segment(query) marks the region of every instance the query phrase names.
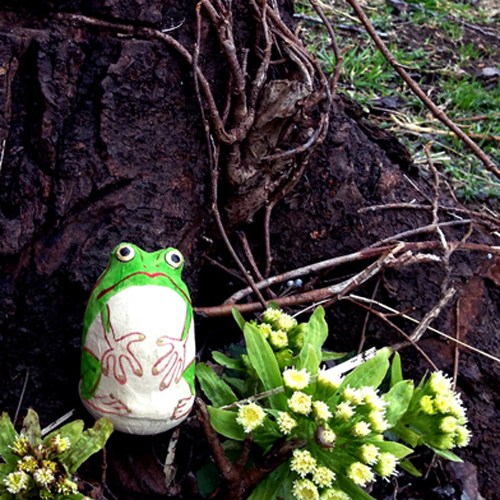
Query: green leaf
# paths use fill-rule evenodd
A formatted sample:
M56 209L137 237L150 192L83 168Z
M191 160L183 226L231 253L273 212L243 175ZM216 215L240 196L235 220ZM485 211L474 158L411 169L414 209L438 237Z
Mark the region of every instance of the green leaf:
M85 498L89 498L84 495L80 493L75 493L77 494L65 495L56 495L55 499L58 500L82 500Z
M246 434L240 424L236 422L237 412L233 411L223 410L214 407L208 406L208 410L211 424L218 433L230 439L242 441L246 438Z
M400 356L398 352L396 352L393 359L391 369L391 387L392 387L403 380L401 361L401 360Z
M413 394L413 382L409 380L403 380L393 385L389 392L383 395L383 399L389 404L386 407L386 413L385 417L391 427L394 427L407 410Z
M318 374L319 370L319 366L320 362L317 356L316 351L311 344L305 344L305 345L300 354L301 359L300 360L300 369L305 369L313 376Z
M61 462L67 467L70 474L75 473L79 466L93 454L102 449L113 430L113 424L108 418L102 418L95 422L94 427L83 432L79 440L72 446L70 450L61 456Z
M221 484L221 480L218 469L212 460L208 460L205 464L198 469L197 469L195 473L198 487L200 493L203 498L207 498Z
M12 453L11 447L14 442L18 436L8 414L5 411L0 418L0 454L4 461L9 465L14 465L18 462L19 457Z
M236 322L241 330L244 331L244 328L246 324L246 322L245 320L239 311L234 307L232 309L232 314Z
M256 486L247 500L274 500L290 472L289 469L289 463L287 461L270 473L267 477Z
M449 450L442 450L432 447L430 447L434 452L435 453L441 457L451 461L456 462L463 463L463 460L455 454Z
M49 445L51 439L57 435L59 435L63 438L67 437L72 445L73 444L76 443L80 438L83 432L84 426L83 420L75 420L52 432L45 437L43 441L45 444Z
M228 385L216 374L212 368L203 363L198 363L196 366L196 376L204 393L210 400L215 407L221 407L236 402L238 399Z
M244 334L249 358L252 365L255 369L263 385L265 391L282 386L283 382L278 363L270 345L257 328L249 323L246 323L244 330ZM270 407L287 410L286 396L282 393L269 397Z
M373 439L374 440L367 439L366 441L371 443L378 447L381 453L389 453L393 454L396 458L401 459L411 454L414 450L400 443L386 440L382 441Z
M416 477L421 477L422 475L418 469L407 459L405 459L400 462L399 466L406 471Z
M420 438L420 434L399 423L391 429L392 434L393 433L402 440L407 443L414 448L418 445Z
M334 360L337 360L345 357L347 353L341 353L329 351L322 351L321 356L321 360L322 362Z
M218 363L226 368L239 371L243 371L245 368L243 362L240 360L235 359L225 355L222 353L215 350L212 354L213 359Z
M392 348L386 347L379 350L374 358L369 359L359 366L346 376L341 386L340 391L348 385L353 388L360 388L366 386L371 386L377 389L382 382L389 368L389 362L388 360L392 353Z
M15 498L14 495L13 495L9 493L4 493L0 495L0 500L11 500Z
M23 422L23 428L21 432L22 435L27 437L30 444L33 448L37 446L42 443L41 435L41 431L38 416L36 412L30 408Z
M246 384L245 380L239 378L229 377L224 374L223 376L223 380L231 387L237 391L240 395L245 395L246 389Z
M328 335L328 326L324 320L325 312L323 307L319 306L314 312L309 321L306 325L306 329L304 335L304 345L299 355L300 362L301 366L300 369L305 368L306 359L309 355L309 344L315 352L318 364L322 357L321 349ZM312 374L316 374L318 370L316 369Z

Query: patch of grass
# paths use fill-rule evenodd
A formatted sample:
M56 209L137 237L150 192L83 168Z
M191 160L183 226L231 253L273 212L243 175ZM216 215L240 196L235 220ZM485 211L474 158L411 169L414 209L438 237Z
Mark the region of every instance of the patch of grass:
M500 20L496 20L486 11L477 6L443 0L407 0L403 5L381 0L374 0L365 11L375 28L384 39L392 53L431 98L454 119L483 116L480 120L460 123L496 163L500 164L500 142L491 136L500 136L500 117L495 114L500 108L500 87L497 76L481 78L482 69L488 67L500 67L500 41L493 38L481 38L481 30L495 30L500 34ZM433 152L436 158L435 164L446 174L457 195L466 200L489 200L495 204L500 197L500 181L490 175L468 150L437 121L429 118L429 112L408 88L374 45L366 33L359 31L360 24L343 0L331 0L325 6L327 15L335 26L353 26L353 30L337 29L339 44L344 51L344 60L338 91L347 93L358 101L369 113L371 101L383 97L396 97L405 104L396 110L409 126L396 125L391 118L392 109L381 115L372 116L382 127L391 129L409 146L416 158L425 158L423 147L430 140L434 141ZM303 34L309 49L316 53L326 72L333 71L335 62L324 27L318 23L304 22ZM306 0L299 0L296 4L303 14L315 16ZM474 25L477 29L467 28L467 23Z

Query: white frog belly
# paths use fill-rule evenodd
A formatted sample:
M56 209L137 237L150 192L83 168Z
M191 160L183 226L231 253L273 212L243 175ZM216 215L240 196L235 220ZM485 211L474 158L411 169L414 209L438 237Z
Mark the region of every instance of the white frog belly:
M96 394L88 400L82 400L89 412L96 418L104 416L112 420L117 430L134 434L154 434L165 431L177 425L188 415L194 400L190 384L181 376L195 360L194 325L191 317L187 336L182 339L188 317L186 303L177 292L167 287L151 285L127 287L109 299L107 304L109 317L107 329L105 323L105 315L98 314L88 331L84 348L92 353L101 362L102 373Z

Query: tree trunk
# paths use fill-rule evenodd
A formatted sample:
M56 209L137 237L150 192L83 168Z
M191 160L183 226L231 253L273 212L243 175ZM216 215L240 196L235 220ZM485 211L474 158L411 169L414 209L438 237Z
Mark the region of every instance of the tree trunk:
M187 257L184 277L198 307L216 305L243 286L204 259L204 254L235 268L225 249L211 209L213 173L220 168L217 186L222 222L230 234L245 229L258 265L265 268L264 206L276 204L270 226L274 274L359 250L396 233L432 224L432 211L405 208L358 212L371 205L417 201L429 205L434 196L432 182L412 170L410 152L391 135L368 123L358 105L343 95L330 102L317 70L311 84L306 82L301 66L285 51L286 64L269 65L259 86L253 87L265 58L266 36L249 1L233 1L234 36L247 102L244 107L228 53L221 50L216 34L224 29L203 9L200 29L197 33L195 2L158 0L10 1L0 12L0 337L2 356L0 366L0 409L14 415L26 381L20 416L33 406L45 426L74 407L78 417L87 418L77 396L83 312L90 290L107 263L109 253L120 241L130 241L150 251L174 245ZM498 254L493 252L454 252L450 265L451 279L460 291L433 326L498 356ZM464 391L474 437L472 445L461 453L474 474L478 466L480 491L488 499L494 499L498 480L500 410L493 403L500 376L500 365L461 348L459 386ZM420 318L440 300L443 266L433 262L385 271L375 299L403 311L413 308ZM115 437L109 455L108 479L121 499L168 494L160 475L143 455L144 439ZM343 300L327 310L331 329L330 348L340 351L356 349L367 312ZM226 323L197 318L197 337L201 357L208 358L210 349L240 340L235 327L228 336ZM453 371L454 345L428 333L420 344L443 370ZM231 111L219 129L200 77L196 85L192 72L197 34L200 42L199 68L210 87L221 118L226 104ZM367 327L368 344L380 346L402 340L382 322L372 318ZM495 244L485 218L478 218L468 241L483 245ZM430 367L410 350L404 351L409 373L421 374ZM189 496L195 488L186 451L180 495ZM211 158L220 162L212 167L199 100L203 104L216 146ZM440 203L449 207L440 213L443 221L452 219L453 210L467 218L450 195L441 194ZM469 224L445 229L447 240L459 242L466 235ZM366 263L353 263L331 273L332 280L359 271ZM464 491L465 473L449 468L447 479ZM137 450L131 473L120 460L133 446ZM292 25L290 4L281 2L281 19ZM356 292L370 297L376 284L372 280ZM187 448L197 446L188 431ZM277 48L272 48L272 60L278 60ZM421 238L437 240L437 235L427 234ZM192 61L173 42L185 48ZM300 148L312 141L315 147ZM196 424L189 431L196 436Z

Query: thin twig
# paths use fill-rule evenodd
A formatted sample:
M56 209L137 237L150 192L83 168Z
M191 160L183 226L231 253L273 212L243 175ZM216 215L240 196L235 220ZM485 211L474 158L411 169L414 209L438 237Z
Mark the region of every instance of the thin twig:
M332 269L340 265L361 260L376 258L394 245L385 245L383 246L366 248L357 252L325 260L292 270L266 279L256 284L259 289L265 288L275 284L280 283L326 269L330 268ZM449 243L454 246L455 250L485 252L500 255L500 247L470 243L453 241ZM401 252L414 251L427 251L441 248L441 243L437 241L424 241L422 242L406 242L402 248ZM224 302L224 304L233 304L241 300L252 292L252 288L248 287L235 293Z
M237 272L229 268L228 268L214 259L206 255L202 256L207 260L213 265L223 270L240 281L244 283L248 282Z
M363 348L366 338L366 331L371 311L372 312L371 308L371 304L370 306L366 313L362 329L360 341L358 347L357 353L359 354L362 352ZM372 294L371 298L373 300L377 293L381 281L379 276L379 278L376 282Z
M320 301L326 298L330 298L334 301L340 300L346 294L380 272L384 268L394 261L394 256L400 249L401 244L388 250L376 261L359 273L345 281L341 283L320 289L277 298L275 301L280 307L295 305ZM264 309L263 304L255 303L237 305L230 303L212 307L200 307L194 308L195 313L205 316L212 317L229 316L234 306L241 313L257 312Z
M408 85L417 97L422 101L435 117L448 127L452 131L464 142L478 159L484 164L485 168L495 175L500 180L500 171L498 168L484 151L459 127L439 108L435 104L403 68L398 62L375 31L371 23L360 6L357 0L347 0L354 10L378 48L386 59L394 68Z
M378 311L371 309L363 304L359 303L352 299L352 296L347 297L347 299L352 302L365 309L378 317L395 329L399 334L408 340L408 342L401 346L398 344L394 346L390 346L396 351L401 349L401 348L411 344L426 360L433 369L433 370L437 371L438 369L434 363L421 347L414 341L400 328L395 324L384 314Z
M425 233L434 232L436 231L436 227L439 228L468 224L476 221L472 219L466 219L464 220L460 220L444 222L440 223L436 225L432 224L414 229L402 232L392 236L383 239L369 246L368 248L372 248L405 238L416 235Z
M14 418L14 422L17 422L17 420L20 410L23 401L29 378L29 368L27 368L25 377L22 389L18 403L15 413Z
M439 330L429 326L428 330L441 336L451 341L456 343L461 346L473 351L496 362L500 363L500 358L494 356L486 352L472 346L464 342L458 340L454 337L444 333ZM395 314L399 315L403 318L412 322L418 324L420 321L412 317L380 302L372 300L368 298L360 296L354 294L350 294L348 298L352 298L362 302L371 303L380 307Z
M495 225L500 226L500 219L481 212L458 207L448 207L441 205L439 205L437 210L446 212L452 215L457 214L462 214L466 215L470 218L482 219ZM414 203L389 203L391 204L371 205L373 206L364 207L358 210L360 214L378 210L402 209L421 210L431 210L433 209L432 205L426 205Z
M458 375L459 361L459 345L456 341L454 349L454 359L453 382L453 390L455 390L457 382ZM461 298L459 298L456 303L455 324L455 330L456 340L459 341L460 339L460 302Z
M271 201L265 206L264 229L265 248L266 260L266 264L265 269L264 276L267 280L271 271L272 261L273 260L271 248L270 226L270 222L272 211L276 203L275 201Z
M335 65L334 69L333 74L330 81L330 92L332 100L335 97L337 89L338 81L340 77L342 62L343 64L343 56L340 50L336 41L336 36L332 26L325 14L319 3L314 0L308 0L314 9L323 22L327 30L329 35L332 48L334 53L335 59Z

